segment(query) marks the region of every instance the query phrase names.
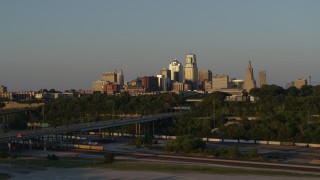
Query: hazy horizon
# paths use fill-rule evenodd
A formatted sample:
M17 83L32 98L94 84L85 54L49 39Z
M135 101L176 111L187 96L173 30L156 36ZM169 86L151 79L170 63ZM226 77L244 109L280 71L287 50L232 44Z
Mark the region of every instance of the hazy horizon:
M83 1L45 1L41 0L19 1L0 1L0 85L6 85L10 91L38 90L42 88L62 90L69 89L91 89L91 83L99 79L102 73L119 69L123 69L126 82L139 76L150 75L157 75L162 67L167 68L172 59L177 58L184 66L186 53L193 53L197 55L198 69L211 69L214 74L227 74L231 78L244 79L246 66L250 58L256 80L258 80L258 70L267 70L267 83L285 86L285 82L311 76L313 85L320 84L320 75L317 71L320 67L320 28L319 17L320 1L314 0L275 0L265 1L245 0L239 1L235 0L219 1L202 0L198 1L149 1L145 0L129 1Z

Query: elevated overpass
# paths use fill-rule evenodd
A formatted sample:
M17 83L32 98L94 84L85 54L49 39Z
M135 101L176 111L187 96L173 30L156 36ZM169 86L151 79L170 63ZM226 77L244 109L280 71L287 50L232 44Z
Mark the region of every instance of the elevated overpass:
M37 109L38 108L26 108L24 109L14 110L0 111L0 116L10 115L14 114L27 113L31 111L33 111Z
M19 139L19 140L32 138L39 137L46 135L63 134L61 133L72 132L85 131L101 129L115 127L128 125L140 123L150 122L173 117L178 116L185 114L185 112L173 112L171 113L167 113L150 115L132 118L121 119L117 119L104 121L94 122L61 126L45 128L33 130L11 131L8 132L0 135L0 143L9 142Z

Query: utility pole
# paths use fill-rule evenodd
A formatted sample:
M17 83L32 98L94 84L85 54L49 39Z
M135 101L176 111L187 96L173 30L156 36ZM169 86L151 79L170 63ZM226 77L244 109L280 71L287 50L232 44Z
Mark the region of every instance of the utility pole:
M213 100L213 112L214 124L214 129L215 127L215 126L216 122L215 124L216 119L216 115L215 104L215 97Z
M112 118L114 118L114 99L113 102L113 107Z

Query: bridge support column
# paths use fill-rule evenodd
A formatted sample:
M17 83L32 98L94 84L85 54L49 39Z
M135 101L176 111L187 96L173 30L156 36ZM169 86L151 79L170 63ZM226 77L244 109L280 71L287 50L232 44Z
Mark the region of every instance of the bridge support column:
M138 132L140 136L141 134L141 124L139 122L138 126L138 130L140 130Z
M124 135L123 130L123 126L121 126L121 134L122 138Z
M28 141L29 149L31 152L32 148L32 140L30 139Z
M12 145L10 141L8 143L8 154L11 155L11 149Z
M2 116L3 121L2 126L1 128L3 129L1 129L2 135L5 131L5 116Z
M140 123L136 123L136 135L141 135L141 124Z
M135 134L137 135L138 133L138 126L136 122L135 126L136 126Z
M152 135L153 137L155 133L154 122L152 122Z
M6 128L9 129L9 123L8 125L9 119L9 115L7 115L7 117Z
M44 141L43 143L44 151L46 151L46 142Z

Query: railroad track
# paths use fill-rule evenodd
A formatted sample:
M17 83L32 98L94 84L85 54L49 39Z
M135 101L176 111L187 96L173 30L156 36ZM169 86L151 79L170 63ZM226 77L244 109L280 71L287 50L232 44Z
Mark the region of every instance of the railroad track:
M205 157L185 156L178 155L158 154L136 153L128 153L112 152L117 156L148 160L157 160L174 162L174 161L178 162L195 163L199 163L216 165L220 165L238 167L244 167L257 168L266 169L283 170L298 171L305 172L320 173L320 166L314 165L291 164L272 163L268 162L249 161L241 160L221 159L209 158ZM95 151L75 150L77 151L86 152L92 154L101 155L105 154L105 150L104 152L99 151L99 152Z
M275 169L292 170L308 172L315 172L319 173L320 171L320 166L314 166L294 164L288 164L270 163L266 162L248 161L239 160L219 159L210 158L198 157L190 157L174 155L166 155L144 154L136 153L132 154L122 153L116 153L121 156L149 159L155 160L174 161L180 162L201 163L212 164L230 166L249 167L260 168Z

